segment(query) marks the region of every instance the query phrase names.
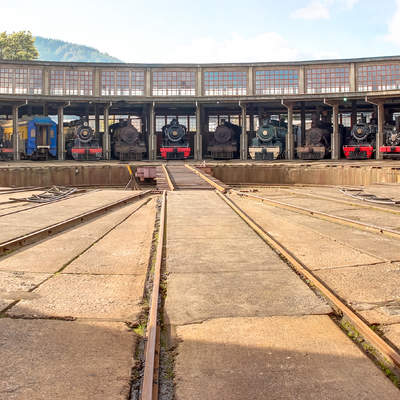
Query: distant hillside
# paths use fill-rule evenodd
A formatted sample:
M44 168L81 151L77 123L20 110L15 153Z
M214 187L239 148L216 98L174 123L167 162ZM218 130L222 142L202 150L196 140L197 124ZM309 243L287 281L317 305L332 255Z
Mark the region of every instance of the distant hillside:
M48 61L86 62L122 62L122 61L105 53L102 53L96 49L59 40L49 39L37 36L35 41L35 45L39 53L39 60Z

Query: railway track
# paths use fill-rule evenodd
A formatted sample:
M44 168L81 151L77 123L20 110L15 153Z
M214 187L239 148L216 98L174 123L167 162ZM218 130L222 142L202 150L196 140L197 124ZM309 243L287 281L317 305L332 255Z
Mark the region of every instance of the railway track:
M106 205L65 220L45 227L0 243L0 256L11 252L17 249L37 242L50 236L57 234L77 225L90 220L106 213L116 208L130 203L151 193L152 193L151 189L133 195Z
M303 207L293 205L285 202L272 199L267 197L254 195L252 194L233 190L231 191L239 196L246 197L264 202L269 205L316 218L339 224L352 227L357 229L382 235L397 239L400 239L400 232L395 230L366 223L352 219L339 216Z
M269 246L286 261L286 263L312 287L317 289L320 294L331 304L336 315L340 319L344 319L349 322L386 362L393 367L400 368L400 355L397 349L383 339L365 321L328 286L320 279L288 249L278 240L265 230L236 204L234 200L225 194L227 188L216 184L214 186L219 197ZM166 221L167 195L164 191L162 201L160 229L157 250L157 259L155 269L155 277L153 287L145 356L145 369L140 400L154 400L158 398L158 375L159 337L158 316L160 312L158 308L160 303L159 290L161 264L164 254ZM399 232L389 232L378 227L372 227L339 218L340 221L355 227L373 231L390 235L398 238ZM195 169L196 174L210 184L210 176ZM289 209L293 206L271 200L273 205ZM323 219L336 220L336 217L322 213L318 213ZM301 212L311 216L315 214L313 210L302 209ZM263 198L234 191L234 193L263 200ZM176 190L174 186L169 190ZM166 177L169 171L167 170Z
M24 203L23 199L18 199L10 200L8 204L12 203L16 206L8 207L7 210L13 208L19 208L19 209L12 211L3 213L1 208L0 211L0 218L14 214L30 210L58 202L69 199L81 196L87 194L89 190L85 189L81 189L76 192L66 197L54 200L51 202L38 204L27 207L25 202L25 206L17 203ZM96 189L89 191L93 192L97 190Z

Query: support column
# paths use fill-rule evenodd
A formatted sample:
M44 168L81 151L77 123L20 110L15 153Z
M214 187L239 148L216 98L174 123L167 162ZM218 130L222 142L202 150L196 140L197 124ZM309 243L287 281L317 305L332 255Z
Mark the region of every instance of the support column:
M355 100L353 101L352 102L351 120L351 127L352 129L355 124L356 126L357 121L357 101Z
M110 160L111 156L110 140L109 129L109 113L110 105L105 105L104 110L104 124L103 145L103 156L105 160Z
M44 103L43 106L43 116L46 116L47 118L48 114L48 107L47 103Z
M383 156L380 151L380 147L383 145L384 141L384 131L383 133L385 118L384 111L384 101L381 99L377 99L372 101L366 96L365 100L366 102L374 105L377 109L377 122L378 128L376 133L375 156L376 159L379 160L383 159Z
M293 160L294 158L294 147L293 126L293 104L291 103L285 103L284 100L281 101L282 105L286 107L288 112L287 123L288 129L286 137L286 152L285 156L287 160Z
M19 161L20 159L20 143L18 131L18 111L20 106L16 105L12 105L12 115L13 135L12 137L13 141L13 157L14 161Z
M155 128L155 106L154 101L151 105L150 103L149 112L149 160L155 161L156 160L157 152L157 148Z
M301 126L300 139L300 143L297 145L299 146L303 146L305 143L305 137L306 123L306 119L305 106L303 101L301 104L301 115L300 113L301 121Z
M64 105L62 105L58 107L58 124L57 141L58 143L57 148L58 156L58 160L65 160L65 146L64 129L63 125L64 117Z
M243 160L247 160L248 158L247 153L248 155L248 146L246 122L247 122L246 115L246 105L244 105L240 104L241 110L242 130L240 138L240 159Z
M203 159L202 154L202 143L201 122L201 106L198 104L196 104L196 134L194 144L194 158L199 161Z
M328 105L328 106L332 107L332 119L333 131L331 135L331 159L334 160L339 160L340 156L340 147L339 124L338 120L339 108L339 103L333 100L329 102L324 99L324 104Z
M100 118L98 106L96 103L95 108L95 131L97 134L100 130Z
M384 103L380 101L377 105L377 109L378 129L376 135L376 149L375 156L376 154L376 159L379 160L383 159L383 156L380 151L381 146L383 146L384 142L384 124L385 120L384 111Z

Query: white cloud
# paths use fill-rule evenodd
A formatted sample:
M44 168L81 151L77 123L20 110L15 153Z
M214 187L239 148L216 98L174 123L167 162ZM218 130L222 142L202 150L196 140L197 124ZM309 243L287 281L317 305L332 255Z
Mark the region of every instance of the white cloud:
M315 0L310 2L307 6L298 9L291 13L291 17L295 19L315 20L324 19L330 19L330 12L328 7L325 1L324 2L317 0Z
M386 41L391 42L397 45L400 45L400 0L396 0L396 9L393 15L388 24L388 33L384 38Z
M351 10L360 0L312 0L309 4L292 12L290 16L295 19L314 20L329 19L331 15L331 10L333 7L346 10Z

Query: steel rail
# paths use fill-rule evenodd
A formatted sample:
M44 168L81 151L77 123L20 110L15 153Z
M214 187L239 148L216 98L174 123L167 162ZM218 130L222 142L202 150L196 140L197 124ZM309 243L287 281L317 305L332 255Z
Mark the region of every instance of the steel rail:
M168 186L171 191L174 191L175 189L175 187L173 183L172 182L171 178L167 169L165 165L163 164L162 163L162 167L164 174L164 175L167 181Z
M400 215L400 210L398 210L382 207L375 206L366 204L358 203L353 202L344 200L337 199L327 196L319 195L308 193L303 193L288 189L284 189L283 193L285 191L292 194L299 196L306 196L314 198L319 199L325 200L338 203L340 204L349 205L356 207L366 208L389 213ZM362 201L361 198L360 201Z
M147 195L153 191L148 190L114 202L109 204L84 213L68 219L34 231L29 233L0 243L0 256L27 245L35 243L43 239L63 231L74 226L92 219L113 209L136 200Z
M305 278L325 296L351 323L372 346L376 349L390 362L400 368L400 354L391 346L387 343L368 326L356 313L340 300L332 290L322 281L310 271L310 269L305 265L292 253L270 234L267 232L240 208L234 201L223 194L216 192L268 245L269 245L279 254L284 257L297 272Z
M184 164L185 166L193 172L195 173L212 186L220 192L225 193L226 193L227 189L228 188L224 187L211 179L197 169L188 164Z
M381 227L334 215L297 206L263 197L237 191L232 189L232 192L240 196L252 198L259 200L263 202L267 203L272 206L292 211L305 215L309 215L316 218L339 224L356 228L365 231L380 234L397 239L400 239L400 232L387 228Z
M153 283L151 299L151 305L147 327L147 339L145 353L145 363L141 394L141 400L156 400L158 397L158 385L157 381L158 375L159 345L158 307L159 305L159 296L161 273L161 269L163 253L165 227L166 213L166 191L163 191L162 198L162 202L160 216L160 221L156 254L156 260L154 270Z

